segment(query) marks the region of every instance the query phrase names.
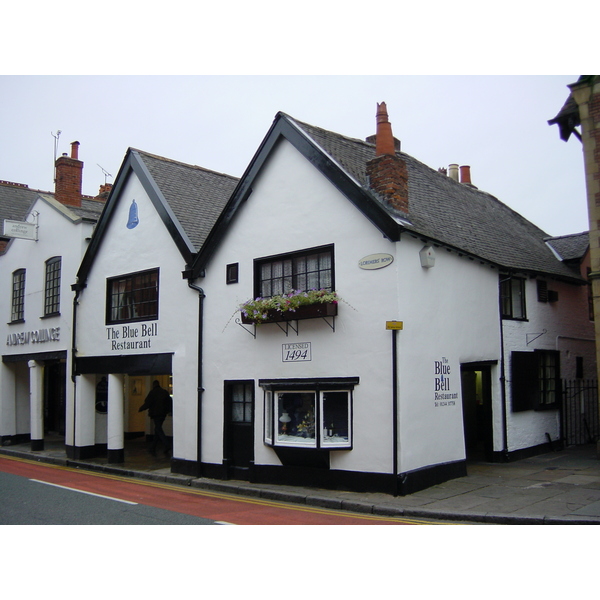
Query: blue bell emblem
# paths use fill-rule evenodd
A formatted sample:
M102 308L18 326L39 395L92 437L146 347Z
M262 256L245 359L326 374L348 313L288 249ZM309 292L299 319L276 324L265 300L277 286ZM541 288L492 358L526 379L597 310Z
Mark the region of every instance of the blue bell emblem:
M129 218L127 224L127 229L133 229L138 225L139 221L138 212L138 208L135 200L133 200L129 210Z

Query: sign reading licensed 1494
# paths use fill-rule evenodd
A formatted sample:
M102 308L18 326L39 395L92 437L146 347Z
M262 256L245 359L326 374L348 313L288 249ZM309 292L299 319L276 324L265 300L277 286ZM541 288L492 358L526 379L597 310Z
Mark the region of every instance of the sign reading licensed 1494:
M311 342L300 342L298 343L288 343L282 344L282 358L283 362L294 362L311 361Z

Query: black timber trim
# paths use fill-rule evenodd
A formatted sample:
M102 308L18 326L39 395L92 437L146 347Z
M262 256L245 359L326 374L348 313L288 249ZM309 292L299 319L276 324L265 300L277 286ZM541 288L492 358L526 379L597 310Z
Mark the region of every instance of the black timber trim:
M371 221L390 241L399 241L402 228L394 219L390 213L336 163L313 141L282 113L278 113L273 123L239 182L226 206L209 235L203 247L198 254L187 275L192 279L199 277L204 270L209 260L216 250L240 207L248 198L252 192L252 185L274 148L282 139L286 139Z
M77 357L75 360L75 375L102 373L128 374L132 375L169 374L172 372L172 358L173 354L168 353L162 354L128 355L106 356L93 356Z
M106 231L118 204L122 198L122 193L131 175L135 174L145 190L186 263L190 263L195 255L195 250L180 225L170 208L167 201L150 174L140 155L139 151L129 148L120 169L104 209L98 221L90 242L77 273L77 283L74 288L81 289L85 284L96 255L103 243Z
M37 353L32 353L9 355L2 355L2 363L22 362L32 360L40 361L57 360L62 360L67 358L67 350L61 350L59 351L52 351Z
M322 390L343 388L346 389L353 389L355 385L358 385L360 381L359 377L344 377L312 378L309 377L305 378L259 379L258 386L268 390L278 389L285 390L305 389L309 390Z

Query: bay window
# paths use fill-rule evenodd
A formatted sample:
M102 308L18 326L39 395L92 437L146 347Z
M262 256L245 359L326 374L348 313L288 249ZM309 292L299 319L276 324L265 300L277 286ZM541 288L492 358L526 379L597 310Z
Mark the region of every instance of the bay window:
M352 445L352 400L354 384L358 382L358 378L344 378L338 379L262 381L258 383L265 389L265 415L264 440L269 445L280 447L326 449L350 449Z

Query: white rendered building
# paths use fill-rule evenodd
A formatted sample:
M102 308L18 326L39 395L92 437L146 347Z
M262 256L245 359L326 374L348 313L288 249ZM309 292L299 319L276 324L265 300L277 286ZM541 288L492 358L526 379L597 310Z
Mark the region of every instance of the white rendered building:
M567 261L560 256L561 241L546 240L546 234L496 199L471 185L469 168L450 167L450 174L434 171L398 149L383 103L378 108L377 136L364 142L316 128L279 113L188 276L200 278L207 297L204 304L201 457L201 471L209 476L408 493L466 472L467 458L474 456L503 461L543 450L560 439L560 378L579 365L592 374L595 366L584 259L587 245ZM245 301L284 294L283 305L312 287L338 293L340 299L320 315L308 314L306 308L276 314L266 310L254 320L238 310ZM523 373L516 365L526 352L529 362ZM268 308L269 301L254 304Z
M66 435L66 405L68 364L72 343L73 305L70 287L97 220L104 206L104 195L93 198L81 195L83 162L78 159L78 142L73 142L71 156L62 156L56 162L56 189L54 193L31 190L27 186L5 182L0 183L0 204L5 222L5 244L0 259L0 270L3 292L0 296L0 312L2 316L2 363L0 367L0 439L4 445L30 440L32 450L43 450L45 436L50 433L61 437ZM106 192L104 185L101 194Z

